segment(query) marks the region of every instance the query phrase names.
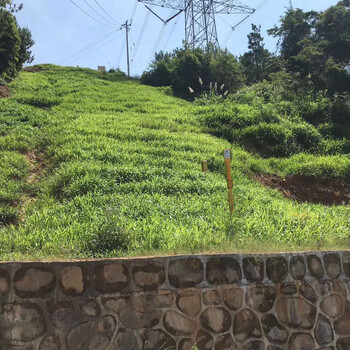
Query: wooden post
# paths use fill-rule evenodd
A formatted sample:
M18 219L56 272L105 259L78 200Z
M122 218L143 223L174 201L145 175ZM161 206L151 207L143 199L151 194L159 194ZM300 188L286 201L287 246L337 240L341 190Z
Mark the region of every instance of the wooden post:
M225 167L227 180L228 196L229 205L230 213L232 214L234 210L234 206L233 187L233 181L231 171L231 151L228 149L224 150Z
M209 172L208 171L208 164L207 160L203 160L202 163L202 171L205 173Z

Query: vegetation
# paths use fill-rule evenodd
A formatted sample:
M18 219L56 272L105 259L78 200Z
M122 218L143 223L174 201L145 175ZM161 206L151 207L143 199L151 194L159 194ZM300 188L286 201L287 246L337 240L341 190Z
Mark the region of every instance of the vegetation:
M321 156L302 153L289 158L278 159L253 156L234 143L232 164L236 209L233 219L229 216L222 150L231 146L228 141L203 133L203 115L214 113L210 108L231 108L229 104L209 105L194 104L169 96L163 89L147 87L125 77L120 73L106 73L101 77L99 72L86 69L66 68L42 65L37 73L22 72L11 85L12 97L0 100L0 150L1 160L0 183L0 255L1 259L40 259L101 257L169 253L221 251L287 250L313 248L348 247L350 230L350 208L344 206L332 207L310 204L299 204L284 197L278 192L264 187L247 176L250 171L263 172L318 174L349 177L350 159L346 155ZM283 124L269 103L264 104L259 115L257 105L243 104L243 100L255 95L255 91L248 87L235 107L238 111L245 108L247 117L235 120L234 124L257 125L248 119L261 119L261 123ZM201 162L204 158L208 160L210 172L206 174L201 173ZM316 130L310 137L323 140L321 132ZM290 108L281 101L276 107L278 111ZM309 134L307 128L294 135ZM308 147L307 143L300 141L300 145Z

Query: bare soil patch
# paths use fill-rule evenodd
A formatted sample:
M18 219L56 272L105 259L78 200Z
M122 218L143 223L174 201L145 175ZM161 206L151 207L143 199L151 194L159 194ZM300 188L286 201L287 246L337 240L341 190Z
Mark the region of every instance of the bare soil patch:
M40 72L42 70L40 66L39 65L35 65L33 66L24 68L23 70L26 72L35 73Z
M4 85L0 85L0 98L6 98L10 97L10 90L8 86Z
M290 175L283 178L276 175L272 175L254 174L252 177L257 181L264 185L278 190L284 194L288 198L301 202L306 202L325 205L329 206L334 205L350 205L350 184L340 179L335 179L319 178L311 176L295 175Z

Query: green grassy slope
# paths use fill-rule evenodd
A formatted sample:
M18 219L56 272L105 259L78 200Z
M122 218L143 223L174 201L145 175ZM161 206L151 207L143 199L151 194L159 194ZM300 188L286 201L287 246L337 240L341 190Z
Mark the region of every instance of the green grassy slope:
M235 182L236 211L233 220L229 218L222 150L230 146L228 142L203 133L196 106L181 100L167 96L160 90L140 85L136 82L117 75L107 75L102 79L96 71L48 66L38 73L23 73L11 86L12 98L0 100L0 224L0 259L81 258L85 257L220 251L289 250L294 249L344 247L348 246L350 231L350 207L326 207L319 205L299 204L284 198L276 191L265 188L243 174L255 159L238 147L234 148L233 170ZM28 151L44 157L44 166L32 176L35 160L28 158ZM211 171L208 175L201 172L202 159L208 159Z

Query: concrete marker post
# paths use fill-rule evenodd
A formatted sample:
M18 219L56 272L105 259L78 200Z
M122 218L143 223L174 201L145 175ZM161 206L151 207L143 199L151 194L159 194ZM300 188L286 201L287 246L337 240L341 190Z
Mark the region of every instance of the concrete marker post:
M228 193L228 197L229 207L231 215L233 214L234 208L233 186L233 181L231 171L231 150L227 148L224 152L225 167L226 173L227 183Z

